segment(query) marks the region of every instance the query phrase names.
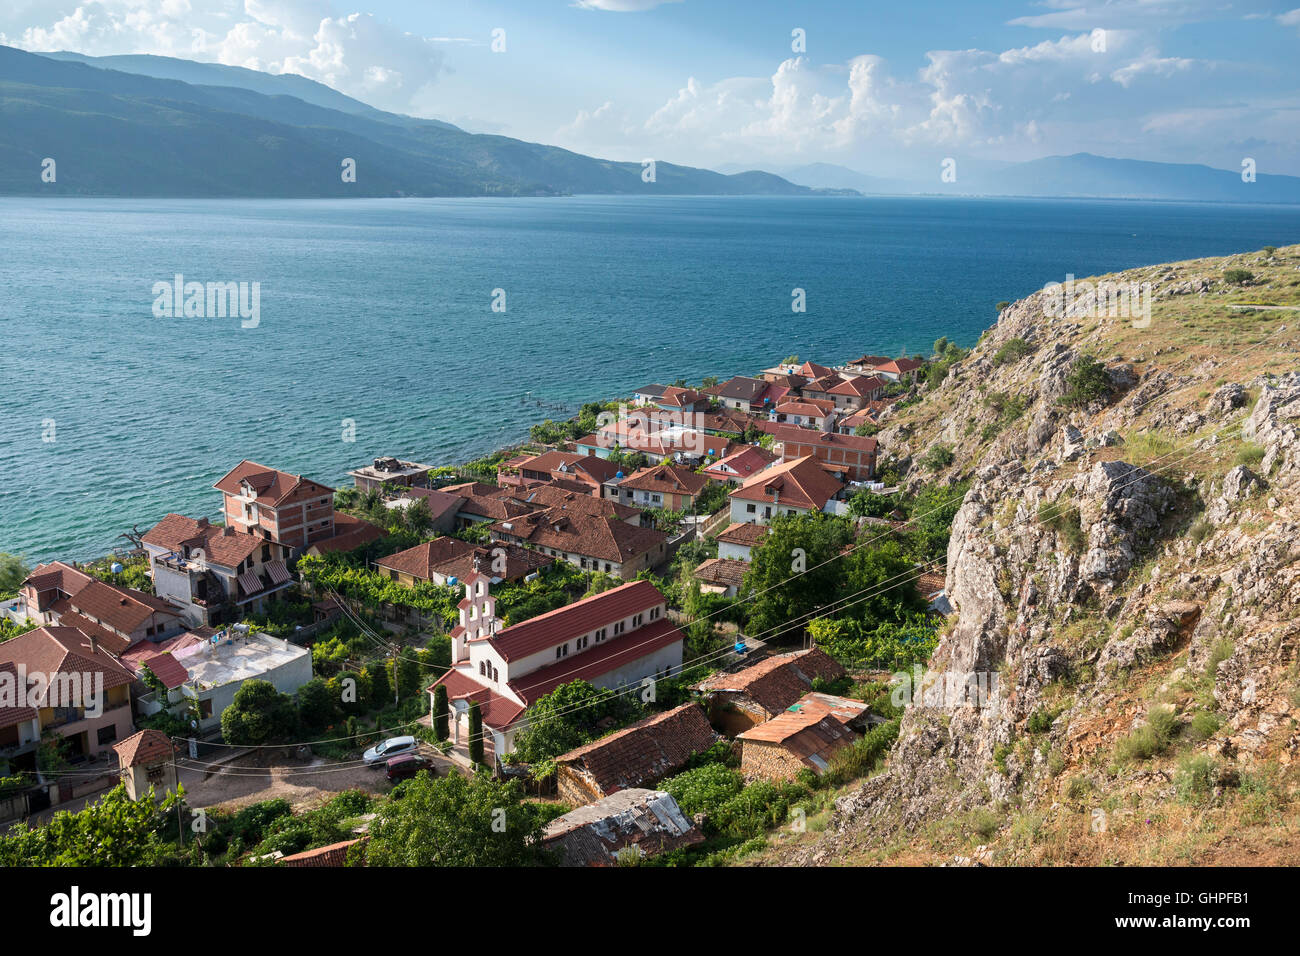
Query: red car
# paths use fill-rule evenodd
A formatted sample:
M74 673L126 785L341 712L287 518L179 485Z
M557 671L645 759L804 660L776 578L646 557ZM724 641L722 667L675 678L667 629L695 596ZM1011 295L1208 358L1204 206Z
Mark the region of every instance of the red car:
M388 759L386 763L386 776L388 780L395 782L412 778L421 770L429 770L434 773L432 763L424 757L411 754L405 754Z

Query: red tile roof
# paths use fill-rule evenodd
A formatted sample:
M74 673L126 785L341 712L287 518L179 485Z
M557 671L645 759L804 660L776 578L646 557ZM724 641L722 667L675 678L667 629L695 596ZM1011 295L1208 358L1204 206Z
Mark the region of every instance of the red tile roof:
M624 521L640 514L640 509L618 503L609 499L598 498L584 491L566 490L557 483L526 489L514 489L507 495L501 496L538 510L553 508L595 516L611 516Z
M848 449L857 452L874 455L878 449L878 442L877 438L818 431L793 425L777 423L771 430L775 440L780 443L788 441L799 444Z
M842 490L843 485L823 469L814 457L807 456L785 462L755 474L730 493L730 497L748 501L771 503L784 506L819 511Z
M733 523L716 536L719 542L751 547L758 545L769 534L769 527L753 523Z
M67 595L75 594L83 587L95 579L90 575L62 562L57 561L37 566L28 576L23 583L23 587L30 587L39 592L57 590Z
M725 477L746 479L755 473L764 469L779 457L756 445L746 445L724 458L720 459L706 469L706 473L715 474ZM718 466L725 465L735 470L736 474L732 477Z
M334 513L334 534L330 537L311 542L307 549L321 554L350 551L376 540L384 535L384 530L371 523L344 513Z
M518 660L651 608L665 603L665 596L648 581L632 581L500 630L488 639L506 661Z
M364 838L357 838L302 852L282 857L278 862L281 865L295 867L341 867L345 865L348 853L351 847L360 842Z
M609 516L593 516L562 507L553 507L541 512L532 512L496 522L490 527L493 537L515 538L522 542L568 554L572 554L620 564L654 549L667 540L668 535L655 529L636 526Z
M144 729L113 745L113 749L118 756L120 767L124 768L158 763L171 758L174 752L173 741L163 732L153 729Z
M771 714L786 710L810 690L815 676L832 681L845 675L844 668L818 648L811 649L773 656L735 672L715 674L697 685L697 689L705 693L716 692L736 693L752 699Z
M804 712L786 712L739 734L738 739L742 741L742 756L744 746L750 742L778 744L796 756L807 766L819 772L826 770L832 756L838 751L852 745L858 736L833 716Z
M244 460L214 484L215 488L231 495L240 495L243 483L247 482L256 492L256 502L274 507L305 498L332 495L333 489L312 480L264 466L248 460Z
M172 690L186 683L189 679L189 674L185 667L169 653L162 653L146 659L142 661L142 666L148 667L168 689Z
M654 715L556 758L556 763L581 772L600 797L628 788L641 787L658 781L682 769L694 754L706 751L721 738L711 727L706 714L697 702L692 701L665 712Z
M102 648L92 649L89 638L76 628L63 626L45 626L27 632L0 644L0 663L24 664L28 674L39 673L47 675L65 674L69 676L102 673L104 689L131 684L135 679L135 675Z
M887 383L877 377L851 376L832 388L828 390L828 394L866 397L876 390L884 387Z
M180 553L187 557L191 556L194 549L201 549L205 560L222 567L235 568L257 550L262 541L254 535L238 531L228 526L219 527L211 525L207 518L194 519L173 513L165 516L161 521L142 536L143 543Z
M510 689L530 704L562 684L578 680L594 681L606 674L619 670L657 651L685 640L684 634L668 618L662 618L608 640L509 682Z
M12 703L5 703L9 698L9 691L4 694L0 694L0 728L9 727L19 723L35 719L39 716L37 709L29 706L18 706L16 695ZM0 687L12 688L14 694L18 695L18 672L15 664L11 662L0 662Z
M662 464L641 469L626 478L619 484L619 488L652 492L693 496L699 493L708 483L708 478L688 468Z
M475 545L457 538L443 536L432 541L424 542L413 547L375 560L374 564L378 567L407 574L424 581L430 580L437 566L455 558L472 553Z
M503 730L519 719L527 708L522 704L481 683L463 670L452 668L427 688L431 692L439 685L446 687L449 701L472 700L478 702L484 725L497 730Z
M737 559L727 558L713 558L703 561L694 571L694 576L703 582L719 586L740 588L745 574L750 568L749 562Z

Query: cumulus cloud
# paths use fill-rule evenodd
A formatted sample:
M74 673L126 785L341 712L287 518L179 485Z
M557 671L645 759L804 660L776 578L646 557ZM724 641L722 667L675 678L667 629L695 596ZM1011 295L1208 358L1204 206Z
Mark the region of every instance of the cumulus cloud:
M416 36L366 13L338 14L328 0L224 0L204 5L202 16L192 10L189 0L90 0L49 24L28 27L17 37L0 36L0 42L33 51L69 50L90 55L148 53L235 65L272 73L295 73L320 81L381 108L409 112L430 98L428 93L444 69L446 44L459 40Z

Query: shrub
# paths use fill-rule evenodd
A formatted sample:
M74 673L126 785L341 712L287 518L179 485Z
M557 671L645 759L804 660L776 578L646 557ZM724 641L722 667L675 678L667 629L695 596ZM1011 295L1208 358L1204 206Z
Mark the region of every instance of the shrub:
M1180 799L1188 803L1203 803L1212 793L1219 781L1220 775L1219 765L1211 756L1201 754L1187 756L1179 764L1174 776L1175 787Z
M1265 449L1260 445L1246 441L1239 449L1234 459L1234 464L1250 467L1258 466L1265 454Z
M1174 737L1177 727L1177 719L1172 708L1167 706L1157 706L1149 712L1147 722L1139 727L1131 734L1119 742L1116 749L1116 758L1124 763L1148 759L1167 750Z
M954 454L952 448L946 444L936 443L930 447L926 453L919 461L922 466L930 470L939 470L948 466L954 461Z
M1003 344L994 354L991 361L996 366L1018 361L1027 355L1031 350L1027 342L1021 338L1012 338Z
M1082 355L1074 363L1066 378L1066 392L1060 400L1061 404L1072 406L1084 406L1108 396L1110 389L1110 384L1104 365L1092 356Z
M1224 270L1223 277L1226 282L1236 285L1244 285L1250 282L1254 279L1253 273L1248 270L1237 268Z
M1064 499L1056 502L1041 504L1037 512L1038 521L1054 531L1068 551L1075 553L1081 552L1086 545L1087 538L1082 528L1080 513L1077 507Z

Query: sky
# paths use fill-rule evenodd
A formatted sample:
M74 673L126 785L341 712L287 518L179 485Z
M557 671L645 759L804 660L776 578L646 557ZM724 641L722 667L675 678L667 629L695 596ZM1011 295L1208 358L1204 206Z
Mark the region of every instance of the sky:
M1250 156L1261 173L1300 174L1300 7L1260 0L986 0L787 0L70 0L7 0L0 14L0 42L32 51L70 50L91 55L150 53L305 75L382 109L449 121L475 132L498 133L614 159L784 170L814 162L839 164L867 174L905 177L946 157L1001 164L1077 152L1167 162L1195 162L1235 171Z

